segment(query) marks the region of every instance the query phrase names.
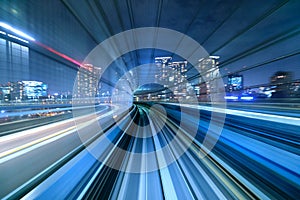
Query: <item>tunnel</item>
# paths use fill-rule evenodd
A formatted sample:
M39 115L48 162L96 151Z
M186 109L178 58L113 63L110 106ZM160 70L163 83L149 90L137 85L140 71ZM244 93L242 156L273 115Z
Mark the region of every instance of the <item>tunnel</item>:
M239 1L235 0L76 0L0 0L0 199L209 199L300 199L300 193L300 20L300 0Z

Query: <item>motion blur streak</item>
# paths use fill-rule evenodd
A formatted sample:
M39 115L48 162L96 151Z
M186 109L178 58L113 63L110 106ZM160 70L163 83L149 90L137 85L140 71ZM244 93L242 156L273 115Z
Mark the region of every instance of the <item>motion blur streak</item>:
M94 135L88 149L84 149L78 153L46 179L33 187L31 191L25 191L21 189L6 196L12 198L25 195L24 199L66 198L95 199L99 198L122 199L253 199L297 199L300 187L300 156L299 147L300 137L298 133L300 125L296 123L299 118L289 116L285 117L280 117L274 114L267 114L257 113L253 105L253 112L249 103L246 111L241 111L236 108L223 110L213 109L209 106L187 105L181 105L166 103L161 104L170 117L160 132L156 134L156 130L162 120L160 115L149 115L149 107L145 104L134 106L130 112L120 117L118 123L105 130L105 134L99 133ZM189 149L178 159L166 167L151 172L133 173L120 171L107 166L107 162L116 162L124 168L131 168L134 161L129 153L138 152L146 153L160 149L173 140L175 135L180 135L180 139L176 140L176 146L169 146L169 153L162 156L175 156L184 143L192 139L187 130L183 130L178 124L179 115L186 117L180 123L195 123L198 127L198 132ZM211 152L207 152L206 147L202 143L208 128L212 112L225 112L227 116L222 133L217 143ZM201 115L200 120L186 113L182 115L177 106L185 106L191 109L198 109ZM152 131L152 137L140 137L145 130L132 124L137 123L142 124L149 120L148 131ZM116 150L116 146L129 152L120 157ZM165 161L157 155L156 165L160 166ZM140 168L147 166L146 159L141 159ZM107 144L105 138L109 138L114 144L114 148ZM136 132L136 137L125 133L129 131ZM97 159L105 155L105 159L102 163ZM208 137L212 139L217 136L212 133ZM36 155L43 153L37 150ZM112 118L114 114L105 118ZM276 131L272 128L276 126Z

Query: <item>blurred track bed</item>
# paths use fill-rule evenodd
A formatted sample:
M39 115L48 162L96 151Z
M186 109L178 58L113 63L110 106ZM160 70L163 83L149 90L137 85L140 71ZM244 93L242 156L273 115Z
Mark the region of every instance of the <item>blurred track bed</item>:
M236 177L241 182L255 193L260 193L259 198L263 198L262 194L272 199L293 199L297 198L300 187L300 178L299 174L300 158L300 153L299 149L300 145L299 129L299 125L300 118L288 118L275 115L262 115L254 111L241 114L229 109L223 110L219 108L214 111L227 113L226 119L221 136L210 154L223 167ZM195 108L200 108L201 116L199 127L199 132L195 141L199 143L199 147L206 134L211 117L210 107L180 105ZM175 110L177 106L173 105L165 105L171 107ZM217 136L209 135L213 138Z
M167 104L163 104L168 117L164 127L160 130L160 126L163 121L162 113L158 110L151 114L150 104L141 104L136 106L116 124L112 125L106 129L105 133L87 129L91 138L85 148L83 146L53 170L40 183L19 192L18 196L13 192L10 197L19 197L24 196L29 199L52 199L56 198L63 199L100 199L222 199L297 199L300 189L300 178L299 174L300 158L299 148L300 144L299 127L296 122L299 118L291 117L287 119L267 114L262 117L261 113L250 112L251 108L242 112L218 109L213 111L226 113L227 117L220 137L213 131L207 136L208 128L211 120L216 121L221 119L212 117L211 107L207 106ZM192 142L190 148L178 159L166 167L162 167L162 160L157 158L154 163L158 170L138 173L123 172L138 165L141 169L148 164L143 160L136 162L133 158L131 153L142 153L155 152L169 144L176 136L180 136L174 146L167 146L170 153L164 156L175 156L177 149L187 142ZM206 135L208 142L218 140L211 152L202 144ZM182 127L197 126L198 132L194 140L187 129L183 131ZM113 169L107 166L107 162L116 164L121 170ZM200 114L200 120L189 113L196 109ZM117 151L117 147L125 150L127 154L121 154ZM186 113L180 113L180 106L184 106ZM108 138L113 145L109 145L104 138ZM252 117L246 118L247 113Z
M288 103L273 103L267 102L263 103L259 102L241 102L243 103L235 102L227 102L227 108L239 110L254 112L270 114L283 116L300 117L300 104L298 99L297 101Z
M123 130L141 135L146 134L139 131L154 131L144 129L138 130L140 126L131 126L135 123L143 125L148 121L156 127L161 120L159 113L150 117L147 105L139 106L124 118L118 126L114 126L106 132L107 136L111 135L115 145L129 152L141 152L146 153L152 150L156 150L169 143L173 139L176 132L181 135L183 140L191 140L189 133L179 127L180 122L199 126L198 133L190 148L179 159L168 166L155 171L144 173L128 173L107 167L104 163L99 161L95 156L107 155L107 159L116 160L126 169L132 167L133 161L129 153L122 157L118 157L117 152L104 144L100 137L94 142L94 146L90 151L99 152L92 155L85 150L26 196L30 198L42 198L49 197L93 199L97 198L124 199L173 199L177 198L194 199L251 199L296 198L299 190L299 148L299 135L293 135L299 127L287 124L280 124L278 130L274 132L271 125L276 125L275 121L269 124L259 119L246 119L239 116L229 115L227 119L221 136L212 152L204 152L208 150L201 144L206 134L212 112L205 110L200 110L201 117L200 121L188 115L179 121L181 113L176 110L179 106L163 104L169 117L162 131L157 134L153 134L152 140L144 139L126 134ZM66 182L73 187L61 189ZM170 146L170 152L175 152L174 147ZM205 153L210 153L202 159L201 158ZM158 159L156 165L160 166ZM212 133L209 137L215 137Z
M0 173L0 198L1 198L9 194L12 198L19 198L31 189L49 176L77 154L85 148L77 133L77 127L75 126L74 119L67 120L25 131L1 137L0 140L1 145L0 162L0 171L5 173ZM106 113L98 112L98 116L95 120L95 115L84 115L78 118L83 122L78 124L82 128L92 123L97 123L98 120L106 124L106 128L107 128L116 122L112 119L114 112L105 109Z

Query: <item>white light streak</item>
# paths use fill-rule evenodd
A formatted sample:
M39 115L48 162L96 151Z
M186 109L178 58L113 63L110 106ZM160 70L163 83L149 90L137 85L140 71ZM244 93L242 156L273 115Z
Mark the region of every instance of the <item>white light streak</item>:
M239 98L235 96L225 96L224 99L233 100L237 100Z
M241 97L242 100L253 100L253 97L249 96L247 97L246 95L245 97Z
M34 41L36 40L32 37L17 29L16 29L9 25L5 23L1 22L0 21L0 26L6 29L11 31L20 36L30 40L33 41Z
M238 116L249 118L262 120L274 122L279 123L288 124L298 126L300 126L300 118L285 116L270 114L261 113L252 111L243 111L239 110L227 109L213 107L196 105L186 105L180 104L180 106L199 109L201 110L205 110L213 112L221 113ZM177 105L179 104L173 103L169 103L168 104L173 105Z
M30 43L28 41L20 38L16 36L9 34L7 35L10 37L16 39L25 43Z

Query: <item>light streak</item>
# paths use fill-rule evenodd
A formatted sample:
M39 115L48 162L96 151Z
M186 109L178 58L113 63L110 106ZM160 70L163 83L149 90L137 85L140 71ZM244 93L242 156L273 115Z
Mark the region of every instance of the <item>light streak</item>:
M36 41L35 40L34 38L19 30L14 28L11 26L3 22L0 22L0 26L20 36L32 41Z
M249 96L245 96L241 97L241 100L253 100L253 97Z
M78 61L64 54L57 51L52 48L41 43L37 41L32 37L25 33L3 22L0 22L0 27L4 28L22 37L31 41L33 41L38 45L51 52L73 63L79 66L80 67L82 67L82 64ZM13 35L9 34L7 34L9 37L19 40L26 43L30 43L28 41ZM1 34L6 35L6 34L5 32L1 31L0 32Z
M39 42L36 42L36 44L53 53L75 64L80 67L83 65L78 61L64 54L59 52L48 46Z
M53 134L47 136L33 141L17 147L6 151L1 153L0 154L0 164L19 156L24 154L37 148L43 146L61 138L69 134L74 133L75 130L76 132L76 126L72 126L62 131L57 132Z
M240 110L226 109L219 108L206 106L196 105L188 105L180 104L180 105L181 106L192 108L196 108L202 110L227 114L249 118L262 120L274 122L279 123L287 124L291 125L300 126L300 118L285 116L270 114L260 113L256 112L242 111ZM166 104L173 105L179 105L175 103L168 103Z
M25 43L30 43L28 41L20 38L16 36L10 34L6 34L10 37L16 39Z
M239 98L235 96L225 96L224 99L231 100L237 100Z

